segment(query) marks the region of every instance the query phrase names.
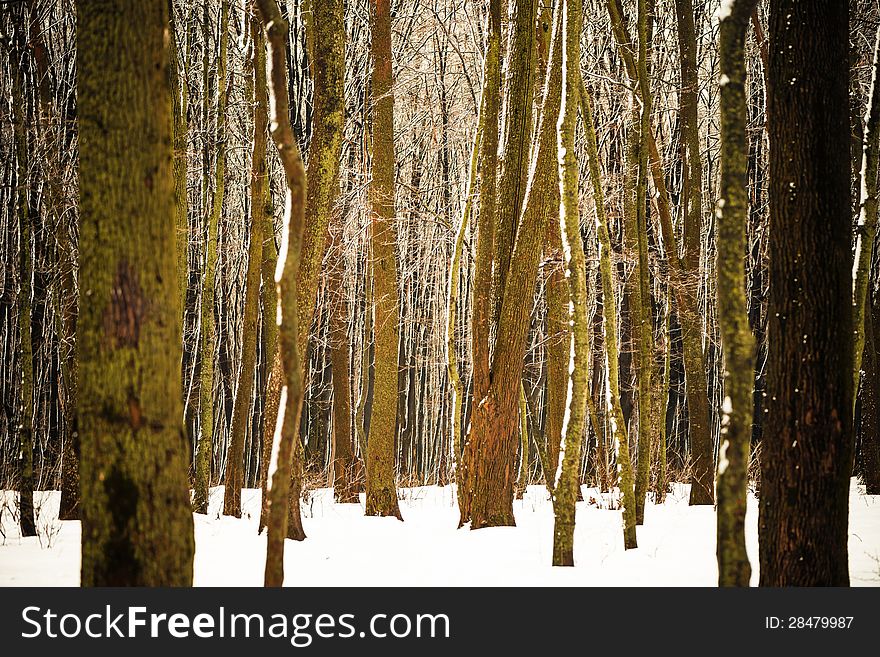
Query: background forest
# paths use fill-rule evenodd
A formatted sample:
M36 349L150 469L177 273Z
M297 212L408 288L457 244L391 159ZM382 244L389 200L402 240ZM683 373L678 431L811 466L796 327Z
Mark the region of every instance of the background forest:
M689 505L717 505L719 584L749 585L744 526L747 493L760 498L761 584L846 585L850 476L858 476L868 495L880 495L880 381L875 344L877 172L880 101L873 98L880 9L874 0L635 0L284 0L123 3L62 0L11 0L0 5L0 488L21 493L3 506L26 536L39 532L39 491L61 490L59 518L83 520L83 583L191 583L192 544L186 488L195 513L207 513L211 487L223 486L223 514L242 516L242 489L263 489L260 527L269 526L266 584L283 582L283 537L305 540L300 507L317 488L332 487L337 503L363 503L366 515L400 516L398 488L454 484L460 524L476 528L515 525L514 504L532 484L547 486L555 513L553 565L572 565L576 500L621 511L625 548L635 548L647 501L657 506L677 484L689 484ZM170 540L142 514L158 514L191 538ZM165 207L136 205L152 185L171 193ZM111 564L121 541L139 568Z

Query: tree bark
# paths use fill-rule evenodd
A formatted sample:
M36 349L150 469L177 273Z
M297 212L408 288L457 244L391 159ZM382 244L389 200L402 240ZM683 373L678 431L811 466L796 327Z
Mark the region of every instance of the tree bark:
M566 420L562 428L563 436L557 462L551 462L557 468L553 485L554 529L553 566L573 566L575 516L583 436L585 431L588 389L588 365L590 354L589 323L587 315L586 267L578 207L578 165L575 149L575 133L580 87L580 47L582 4L580 0L563 0L563 24L559 36L563 40L561 102L557 127L558 176L560 192L559 221L566 269L565 276L569 286L570 357Z
M514 3L512 17L512 35L505 68L507 75L504 92L505 100L502 111L504 118L504 151L500 161L501 173L498 182L498 206L495 221L492 322L496 324L500 314L506 282L528 179L529 147L532 135L532 117L533 91L537 59L536 32L537 0L508 0Z
M874 327L880 324L880 308L876 302L871 299L870 310L865 316L866 326L865 355L863 360L865 373L862 382L860 414L860 443L861 469L867 495L880 495L880 371L877 360L876 337Z
M848 81L849 4L826 0L805 3L792 0L771 1L768 111L770 143L770 290L768 317L768 410L763 442L759 528L761 586L844 586L849 584L847 545L849 490L853 451L852 428L853 365L852 280Z
M748 211L748 148L746 131L747 117L744 48L750 17L758 0L736 0L720 24L721 118L721 180L716 212L718 231L717 242L718 308L724 358L724 401L722 407L721 443L717 476L717 554L720 586L749 586L751 569L746 550L744 526L747 500L748 470L753 410L752 393L754 379L755 341L750 329L745 292L747 282L744 261L746 250L745 230Z
M268 76L270 99L270 131L284 170L286 189L282 241L275 274L278 306L278 344L284 375L284 383L273 445L269 476L267 516L267 549L264 580L266 587L281 587L284 581L284 540L289 534L289 499L295 445L299 443L299 425L303 395L302 357L299 349L297 279L305 218L306 174L298 144L293 136L289 116L287 59L288 25L281 15L276 0L256 0L263 24L268 47Z
M871 266L874 244L877 231L878 199L878 164L880 164L880 91L877 87L877 77L880 72L880 28L876 37L872 73L872 82L865 121L865 126L861 175L861 187L860 212L857 227L853 291L853 320L855 328L854 343L854 391L858 390L862 358L865 342L865 318L870 290Z
M476 261L473 283L471 346L473 377L471 427L459 480L460 526L471 520L478 434L474 432L474 423L480 414L480 408L487 396L490 383L490 353L492 268L494 256L494 226L497 196L498 139L500 115L499 98L500 92L501 0L490 0L487 21L487 51L484 59L483 86L478 132L480 136L479 185L480 202L477 230Z
M77 49L79 137L80 269L80 314L78 330L80 365L80 428L82 451L82 585L87 586L180 586L192 584L194 541L187 477L187 450L183 434L180 377L181 345L180 302L176 275L175 222L172 165L171 101L167 75L168 59L164 40L168 27L167 3L97 3L86 0L77 3Z
M373 148L371 195L371 242L372 248L375 322L374 327L375 352L373 400L367 456L366 515L379 516L394 516L402 520L398 504L395 480L395 436L397 425L399 308L398 304L397 233L395 210L395 176L393 80L392 69L390 0L371 0L373 24L372 44Z
M556 132L552 117L557 117L561 91L561 43L557 46L556 65L551 65L545 89L539 140L533 154L532 175L528 183L522 214L520 218L497 330L496 346L492 361L488 392L477 402L476 371L477 364L475 360L475 407L472 419L471 449L479 458L473 458L471 514L471 528L514 525L513 502L515 483L515 456L519 440L518 403L539 259L541 255L546 219L550 212L550 188L558 186L558 177L555 173Z

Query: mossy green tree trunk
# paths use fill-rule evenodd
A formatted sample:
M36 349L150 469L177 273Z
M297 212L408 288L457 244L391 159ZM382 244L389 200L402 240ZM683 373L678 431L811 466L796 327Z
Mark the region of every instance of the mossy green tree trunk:
M724 358L724 400L722 408L721 444L717 474L717 554L720 586L749 586L751 571L745 543L745 521L748 480L748 466L752 428L753 404L752 397L755 344L749 325L745 290L747 282L743 256L746 251L745 228L748 211L747 168L748 148L746 130L747 118L744 47L751 14L757 4L756 0L735 0L729 14L720 21L721 123L721 181L716 211L718 234L717 240L718 308Z
M772 0L770 4L770 39L768 117L770 144L770 201L767 416L762 445L759 529L761 586L848 586L848 546L849 481L852 469L853 324L849 128L849 4L830 0Z
M169 14L169 79L172 96L173 169L177 242L176 251L178 257L177 270L180 289L181 305L185 304L188 275L188 263L187 259L189 236L188 219L187 176L188 120L189 91L186 79L185 58L181 61L178 39L178 29L173 0L168 0Z
M339 250L336 264L331 266L329 287L333 306L330 313L330 354L332 371L333 403L332 409L333 417L333 475L334 497L337 503L359 503L358 492L355 480L357 460L353 448L351 390L351 363L349 347L348 328L349 307L344 286L344 256L342 240L342 214L336 214L339 225Z
M307 207L310 220L304 230L301 260L298 277L300 310L299 315L299 347L304 356L307 352L309 333L313 319L322 264L328 247L329 227L333 210L339 191L339 165L344 114L345 29L342 0L310 0L313 15L307 15L310 72L314 88L311 138L309 143Z
M504 86L504 104L502 111L504 118L504 150L500 160L501 171L498 181L498 206L494 219L495 223L492 316L493 324L497 323L502 303L504 291L528 178L529 148L532 136L532 109L537 50L536 46L537 38L536 20L538 0L509 0L511 6L512 34L504 69L507 75Z
M172 166L171 100L167 71L169 63L165 42L168 26L167 1L137 4L83 0L77 3L77 69L80 165L79 178L80 228L80 314L77 331L80 362L80 413L82 508L82 585L183 586L192 583L194 542L187 476L187 448L183 433L181 394L181 319L175 243L176 229Z
M580 45L582 5L580 0L564 0L562 23L558 36L562 50L562 87L557 132L558 174L560 193L559 220L569 293L569 320L571 328L569 373L566 416L562 426L563 437L560 447L552 493L554 519L553 566L573 566L575 516L582 443L586 425L588 386L588 364L590 356L589 323L587 316L586 264L578 210L578 164L575 151L575 133L580 87Z
M402 519L398 505L395 481L395 437L397 425L399 307L398 303L397 236L395 201L394 106L391 42L391 13L390 0L371 0L372 14L372 55L373 139L372 181L370 186L372 259L374 306L374 337L375 343L373 399L367 457L366 515L393 516Z

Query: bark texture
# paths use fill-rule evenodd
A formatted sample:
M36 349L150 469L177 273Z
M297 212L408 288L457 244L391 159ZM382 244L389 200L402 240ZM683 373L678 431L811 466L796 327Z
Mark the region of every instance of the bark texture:
M82 455L82 585L87 586L180 586L192 584L194 538L187 479L187 449L183 435L181 394L181 323L176 268L174 196L172 170L171 102L165 41L168 23L167 3L83 2L77 3L77 51L80 164L80 314L78 328L80 367L80 428Z
M745 292L747 283L744 258L746 251L745 227L748 213L747 174L748 145L746 131L747 117L744 48L750 18L757 0L736 0L729 15L720 22L721 111L722 169L719 198L716 208L718 232L717 240L718 310L725 362L723 376L725 397L722 407L721 443L717 473L717 554L720 586L749 586L751 570L745 544L745 522L750 444L752 430L755 341L750 329Z
M763 442L759 528L761 586L846 586L849 582L847 550L848 494L853 452L852 428L853 362L851 215L849 170L848 42L849 4L828 0L809 2L774 0L770 5L769 113L770 159L770 292L768 316L768 410Z
M391 15L390 0L372 0L373 21L372 46L373 75L372 80L373 108L373 153L371 195L371 234L374 307L374 334L375 348L373 400L367 456L366 515L402 517L398 505L395 481L395 437L397 425L398 389L398 358L399 318L395 202L394 103L392 90Z

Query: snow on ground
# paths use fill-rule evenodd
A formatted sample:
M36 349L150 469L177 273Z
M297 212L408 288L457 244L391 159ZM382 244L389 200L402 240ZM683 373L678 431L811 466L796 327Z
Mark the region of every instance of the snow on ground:
M718 580L715 556L715 514L712 507L689 507L687 486L677 486L664 505L647 505L645 526L638 528L639 549L624 552L620 511L601 509L586 502L577 504L574 568L551 568L553 515L545 487L531 486L522 500L515 503L517 528L456 529L458 515L454 488L433 486L400 490L403 523L393 518L364 518L362 504L335 505L330 488L313 491L303 510L307 541L285 543L286 586L413 586L496 585L714 586ZM59 492L38 493L40 537L21 539L13 515L15 494L7 491L0 499L0 586L79 585L80 522L57 520ZM243 491L243 519L220 516L223 488L212 488L209 515L195 515L196 554L194 579L197 586L262 585L265 554L265 534L257 536L260 490ZM853 479L850 497L849 558L852 585L880 586L880 496L866 496ZM747 520L747 546L753 569L752 584L757 585L757 500L750 496ZM594 489L584 489L585 498L598 497Z

